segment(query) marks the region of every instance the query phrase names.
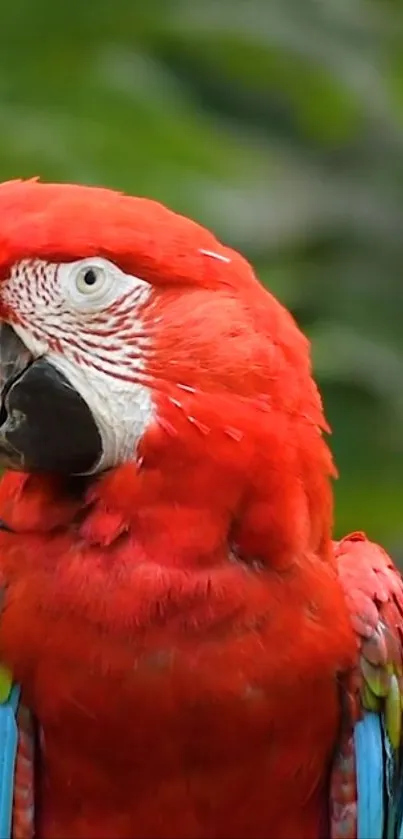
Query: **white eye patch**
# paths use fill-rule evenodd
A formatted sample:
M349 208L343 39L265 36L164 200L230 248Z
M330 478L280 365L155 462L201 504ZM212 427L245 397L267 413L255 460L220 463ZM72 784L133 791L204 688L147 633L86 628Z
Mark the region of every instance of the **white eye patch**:
M43 356L61 372L87 403L101 433L103 454L97 470L105 469L135 457L136 446L155 415L151 388L146 384L147 360L151 344L151 337L142 320L143 308L153 294L151 285L135 275L127 274L109 260L96 256L71 262L54 263L38 260L25 260L15 264L3 285L3 298L19 318L13 327L35 358Z
M109 260L98 257L92 257L70 263L63 263L58 265L57 276L60 294L67 304L80 311L96 312L109 308L114 302L131 294L135 295L136 303L141 302L141 298L147 299L151 290L149 284L136 276L125 273Z

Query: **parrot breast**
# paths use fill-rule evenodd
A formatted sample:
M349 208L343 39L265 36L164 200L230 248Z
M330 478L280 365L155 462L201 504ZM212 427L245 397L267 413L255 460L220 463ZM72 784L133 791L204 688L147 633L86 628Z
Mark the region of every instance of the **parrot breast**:
M61 480L12 475L0 486L0 517L9 524L9 532L0 532L1 572L6 583L0 637L1 656L23 687L23 701L32 709L41 736L36 781L37 839L98 837L111 838L232 839L235 835L255 839L275 835L282 839L320 839L326 819L326 785L340 717L340 687L354 660L355 644L342 593L331 564L308 555L286 571L253 568L228 556L228 547L217 547L213 564L185 569L157 555L139 520L128 521L117 502L114 510L90 482L83 482L84 494L63 490Z

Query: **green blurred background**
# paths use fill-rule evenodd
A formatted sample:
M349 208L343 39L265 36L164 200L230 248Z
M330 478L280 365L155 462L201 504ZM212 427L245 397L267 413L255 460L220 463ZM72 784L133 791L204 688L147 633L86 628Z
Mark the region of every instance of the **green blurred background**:
M263 280L292 311L312 340L315 367L334 432L331 441L341 475L336 485L336 533L360 527L384 542L403 563L403 4L396 0L210 0L69 0L15 0L2 3L0 21L0 179L38 174L44 178L106 185L157 198L207 225L251 259Z

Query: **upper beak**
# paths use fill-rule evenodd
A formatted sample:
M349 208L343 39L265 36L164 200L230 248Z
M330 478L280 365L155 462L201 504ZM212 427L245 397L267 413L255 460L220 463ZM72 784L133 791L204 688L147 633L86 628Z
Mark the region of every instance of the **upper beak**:
M22 373L26 369L33 359L32 355L13 329L6 323L0 321L0 393L2 402L4 389Z
M22 453L15 449L10 440L10 432L18 417L7 412L6 398L11 386L16 382L33 361L33 357L15 331L6 323L0 321L0 460L4 466L12 468L23 468L23 462Z
M8 468L29 472L42 471L72 475L89 473L94 470L102 455L102 440L93 416L86 402L68 380L45 356L35 359L15 332L7 323L0 323L0 464Z

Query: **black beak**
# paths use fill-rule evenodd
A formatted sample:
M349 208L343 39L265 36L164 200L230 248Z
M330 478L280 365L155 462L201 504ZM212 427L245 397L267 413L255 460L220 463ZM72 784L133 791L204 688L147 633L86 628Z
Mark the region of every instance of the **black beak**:
M69 475L89 473L95 468L102 454L102 440L96 424L88 405L63 374L58 371L45 357L34 359L18 336L8 324L0 323L0 466L27 472L50 472Z

